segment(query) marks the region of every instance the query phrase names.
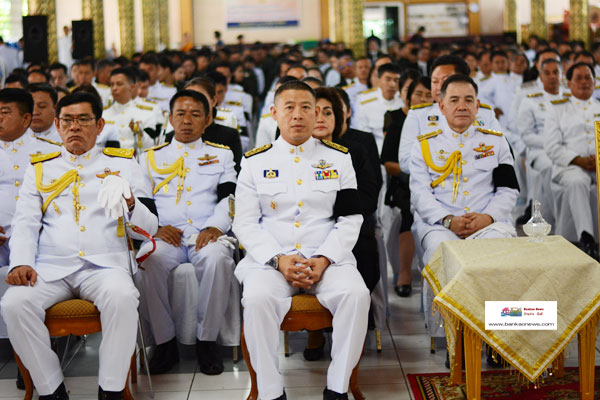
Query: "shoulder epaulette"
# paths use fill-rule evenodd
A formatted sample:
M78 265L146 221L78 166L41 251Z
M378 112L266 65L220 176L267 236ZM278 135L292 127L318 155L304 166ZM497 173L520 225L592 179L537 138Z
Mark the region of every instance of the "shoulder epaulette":
M241 102L233 101L226 101L226 104L231 105L238 106L242 106L242 103Z
M96 86L103 89L108 89L111 88L107 85L101 83L97 83L96 81Z
M31 155L30 160L31 164L35 164L41 162L42 162L56 158L62 155L61 154L61 153L62 152L58 151L56 152L45 154L41 154Z
M173 88L174 86L175 85L169 84L167 84L163 82L160 82L161 85L168 88Z
M573 95L571 94L572 93L567 92L563 93L563 96L567 97L571 97Z
M364 90L359 92L359 94L364 94L372 92L378 89L376 87L372 87L374 88L366 89Z
M144 150L144 152L148 152L152 150L156 150L160 149L169 145L169 143L163 143L163 144L152 147Z
M232 88L230 89L236 92L243 93L244 91L242 89L236 88Z
M112 104L112 103L109 102L106 106L103 107L103 111L104 111L110 108Z
M143 101L150 104L154 104L154 105L158 104L157 102L150 100L149 100L146 98L142 98L142 102Z
M346 147L330 141L329 140L321 139L321 142L325 145L336 150L341 152L345 154L348 153L348 148Z
M102 150L105 155L113 157L118 157L131 159L133 157L134 153L134 149L127 149L119 148L107 147Z
M217 107L217 110L220 111L227 112L231 112L232 110L228 108L221 107Z
M226 120L226 118L222 116L217 115L215 118L217 120L222 121Z
M262 115L261 114L261 118L266 118L271 116L271 113L266 113Z
M268 150L272 147L272 144L268 144L251 150L246 152L244 155L247 159L248 158L257 154L264 152Z
M208 141L204 141L204 143L208 145L213 147L225 149L230 150L230 147L225 145L212 142Z
M355 85L355 82L351 82L353 83L346 85L341 88L344 90L346 90Z
M535 93L527 94L528 99L529 98L533 98L538 97L543 95L543 93L539 92L537 93Z
M569 99L568 98L565 98L557 100L553 100L552 99L551 104L556 105L565 103L569 101Z
M138 104L136 104L136 107L140 109L148 111L152 111L154 109L151 107Z
M491 75L486 76L483 77L478 81L482 82L491 78Z
M480 103L480 107L487 109L492 110L492 107L489 105L484 103Z
M411 111L413 109L417 109L429 107L433 105L433 103L421 103L423 104L418 104L410 107Z
M373 97L375 98L371 98L366 100L361 101L360 105L361 104L364 104L377 100L377 97Z
M49 139L33 135L38 140L39 140L58 146L62 146L63 144L59 142L54 141Z
M497 131L483 128L479 127L478 126L477 130L485 134L491 134L497 136L503 136L502 132Z
M442 133L444 131L441 129L439 129L432 132L426 134L420 135L416 138L420 141L426 140L430 138L434 137Z

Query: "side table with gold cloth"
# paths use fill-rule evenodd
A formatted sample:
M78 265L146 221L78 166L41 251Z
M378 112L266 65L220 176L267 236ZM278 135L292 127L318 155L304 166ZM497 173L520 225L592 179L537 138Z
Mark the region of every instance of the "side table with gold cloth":
M575 335L579 334L580 389L583 399L592 399L594 391L594 348L600 308L600 265L561 236L548 236L543 242L535 243L526 238L459 240L442 242L423 271L423 275L429 283L435 295L434 303L444 319L449 352L452 364L452 382L459 383L461 379L460 355L462 351L461 334L464 338L467 385L467 396L469 400L480 399L481 340L487 343L511 365L531 381L535 381L554 360L562 357L562 352ZM557 301L557 330L534 331L530 330L485 330L485 301Z

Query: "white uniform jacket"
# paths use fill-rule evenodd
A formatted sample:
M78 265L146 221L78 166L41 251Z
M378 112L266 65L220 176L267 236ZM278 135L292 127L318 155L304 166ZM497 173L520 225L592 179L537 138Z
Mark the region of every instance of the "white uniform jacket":
M154 236L157 228L157 218L139 199L151 197L142 187L143 179L141 167L132 157L134 151L122 149L100 149L95 147L81 156L71 155L66 149L37 158L27 169L16 206L16 212L12 222L13 232L9 243L11 252L10 269L22 265L30 265L47 282L61 279L80 269L87 262L107 268L129 269L127 245L125 237L118 236L118 221L105 216L105 212L96 199L103 179L109 174L117 174L128 182L135 197L135 207L128 219ZM65 189L60 191L61 181Z
M344 147L333 144L325 144L311 137L300 146L293 146L280 137L272 144L247 152L243 160L236 191L236 207L233 230L248 254L237 266L236 275L241 282L250 268L272 268L264 264L277 254L299 253L308 258L317 255L326 256L333 264L356 263L352 250L358 237L363 218L360 212L356 178L350 155Z

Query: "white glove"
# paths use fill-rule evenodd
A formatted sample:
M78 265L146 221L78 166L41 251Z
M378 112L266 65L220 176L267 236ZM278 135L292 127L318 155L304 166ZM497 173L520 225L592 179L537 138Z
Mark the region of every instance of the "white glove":
M126 180L116 175L110 175L103 179L101 187L99 191L97 199L99 203L105 210L105 214L108 218L115 219L121 217L128 208L125 198L131 198L132 196L130 186Z
M237 239L234 238L226 235L221 235L215 242L219 243L232 250L235 250L235 248L237 244ZM198 235L199 234L194 234L189 237L184 243L185 245L190 246L195 246Z

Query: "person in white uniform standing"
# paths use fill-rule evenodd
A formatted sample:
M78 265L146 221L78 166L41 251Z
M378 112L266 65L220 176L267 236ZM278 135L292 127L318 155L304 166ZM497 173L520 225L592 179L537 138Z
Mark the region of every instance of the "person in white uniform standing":
M47 328L44 324L45 309L57 303L75 297L92 301L101 313L102 339L100 346L99 399L121 399L136 342L138 294L129 272L130 255L124 232L125 226L121 217L127 212L130 221L152 235L156 233L158 219L148 208L152 202L139 185L143 180L141 168L133 158L133 151L122 149L98 149L95 141L104 125L101 105L98 98L88 93L75 93L65 97L58 103L56 124L64 144L63 150L43 155L34 155L26 172L17 202L12 235L9 243L11 255L7 282L10 286L0 302L0 309L8 327L9 340L30 373L41 400L57 400L68 399L59 359L51 347Z
M283 378L278 369L279 327L291 304L291 296L302 290L316 295L319 302L333 313L332 361L328 371L324 399L346 399L351 372L360 358L367 328L367 319L370 299L368 290L357 269L352 249L357 240L362 220L356 178L350 155L345 147L333 143L312 138L316 117L316 103L314 91L306 83L294 81L282 85L276 92L274 104L271 111L279 126L281 135L274 143L246 152L236 190L236 208L233 230L248 253L236 269L235 275L243 285L244 333L251 359L257 373L259 397L265 400L286 399Z

